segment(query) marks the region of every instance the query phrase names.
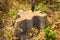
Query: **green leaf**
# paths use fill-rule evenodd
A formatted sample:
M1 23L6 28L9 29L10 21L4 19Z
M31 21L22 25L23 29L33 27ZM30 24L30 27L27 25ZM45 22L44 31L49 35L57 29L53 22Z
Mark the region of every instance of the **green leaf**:
M18 12L12 9L11 10L10 8L9 13L11 16L15 16Z

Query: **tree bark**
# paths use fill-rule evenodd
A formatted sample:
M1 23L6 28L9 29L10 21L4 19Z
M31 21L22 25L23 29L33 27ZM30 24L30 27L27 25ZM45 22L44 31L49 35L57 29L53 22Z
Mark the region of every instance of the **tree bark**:
M47 14L46 16L42 16L44 17L40 16L40 29L44 30L43 29L48 26ZM41 31L42 30L40 30L40 31Z

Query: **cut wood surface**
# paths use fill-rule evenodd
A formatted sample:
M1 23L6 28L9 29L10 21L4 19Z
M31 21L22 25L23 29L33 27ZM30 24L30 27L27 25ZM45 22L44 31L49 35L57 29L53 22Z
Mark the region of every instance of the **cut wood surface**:
M37 12L32 12L31 10L28 10L28 11L19 10L19 13L18 14L20 17L16 19L16 23L19 24L19 22L24 21L24 20L31 20L32 22L31 24L33 25L33 20L35 15L37 17L36 19L36 21L39 19L40 22L40 27L43 26L45 27L47 25L46 23L47 23L46 21L47 21L47 15L45 14L40 13L40 11L37 11ZM38 22L36 23L37 24ZM38 17L39 17L39 18ZM38 18L38 19L37 18ZM28 24L27 24L28 25Z
M33 12L30 10L27 11L23 11L20 13L18 13L18 16L20 14L20 18L16 19L16 23L17 22L27 19L28 20L30 20L34 17L32 16L37 16L44 17L47 15L45 14L40 13L40 11L34 12ZM20 12L20 11L19 10L19 12Z

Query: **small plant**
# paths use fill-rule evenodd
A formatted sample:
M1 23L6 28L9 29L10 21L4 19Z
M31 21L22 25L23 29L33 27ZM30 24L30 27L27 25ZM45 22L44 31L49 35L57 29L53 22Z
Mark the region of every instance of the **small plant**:
M9 13L11 16L15 16L18 12L12 9L11 10L10 8Z
M39 3L38 6L35 7L34 11L38 11L41 10L41 13L45 13L51 11L49 8L42 3Z
M0 20L2 24L7 20L3 17L2 16L1 20Z
M51 27L47 27L44 31L45 32L45 36L46 40L48 40L53 39L51 40L56 40L56 34L49 28Z
M31 32L33 36L37 35L37 34L39 30L37 28L33 27Z
M10 24L13 24L15 22L16 16L18 12L12 9L10 9L9 12L10 18L11 16L10 21L11 21Z
M9 31L5 30L4 34L7 38L8 40L12 40L12 30L11 29L7 30Z
M36 7L35 7L34 11L37 11L44 7L43 4L40 4Z
M38 40L38 37L37 36L33 36L32 40Z
M32 40L38 40L38 31L40 31L36 28L34 26L29 34L29 36L33 37L32 38Z

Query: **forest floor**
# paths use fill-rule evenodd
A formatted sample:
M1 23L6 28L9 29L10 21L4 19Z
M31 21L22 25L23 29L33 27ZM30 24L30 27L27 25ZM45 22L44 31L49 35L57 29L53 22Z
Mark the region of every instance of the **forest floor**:
M48 24L51 28L56 34L57 35L57 39L56 40L60 40L60 8L56 7L56 5L50 5L50 6L49 5L43 5L43 4L41 6L44 6L39 9L42 11L42 13L46 13L47 14L47 18L49 22ZM26 4L20 4L15 6L17 6L17 9L19 9L19 10L22 9L22 10L30 10L31 9L31 5L29 5L28 4L26 5ZM7 24L7 26L14 23L13 22L11 22L13 20L14 21L14 19L10 17L10 18L8 18L9 16L7 17L7 16L5 18L8 18L5 23L3 24L3 27L4 25ZM13 29L13 27L10 27L10 28L8 27L5 28L8 29L9 31L6 32L7 35L7 37L9 36L11 38L12 37L11 34L10 34ZM43 40L44 39L44 32L43 31L39 33L38 36L39 39ZM7 20L9 20L9 23L6 23L7 22ZM12 29L12 30L9 30L9 29ZM13 8L14 8L14 7ZM32 14L31 15L32 15ZM4 15L3 16L4 16ZM3 20L3 19L2 19ZM4 22L4 21L3 21Z

